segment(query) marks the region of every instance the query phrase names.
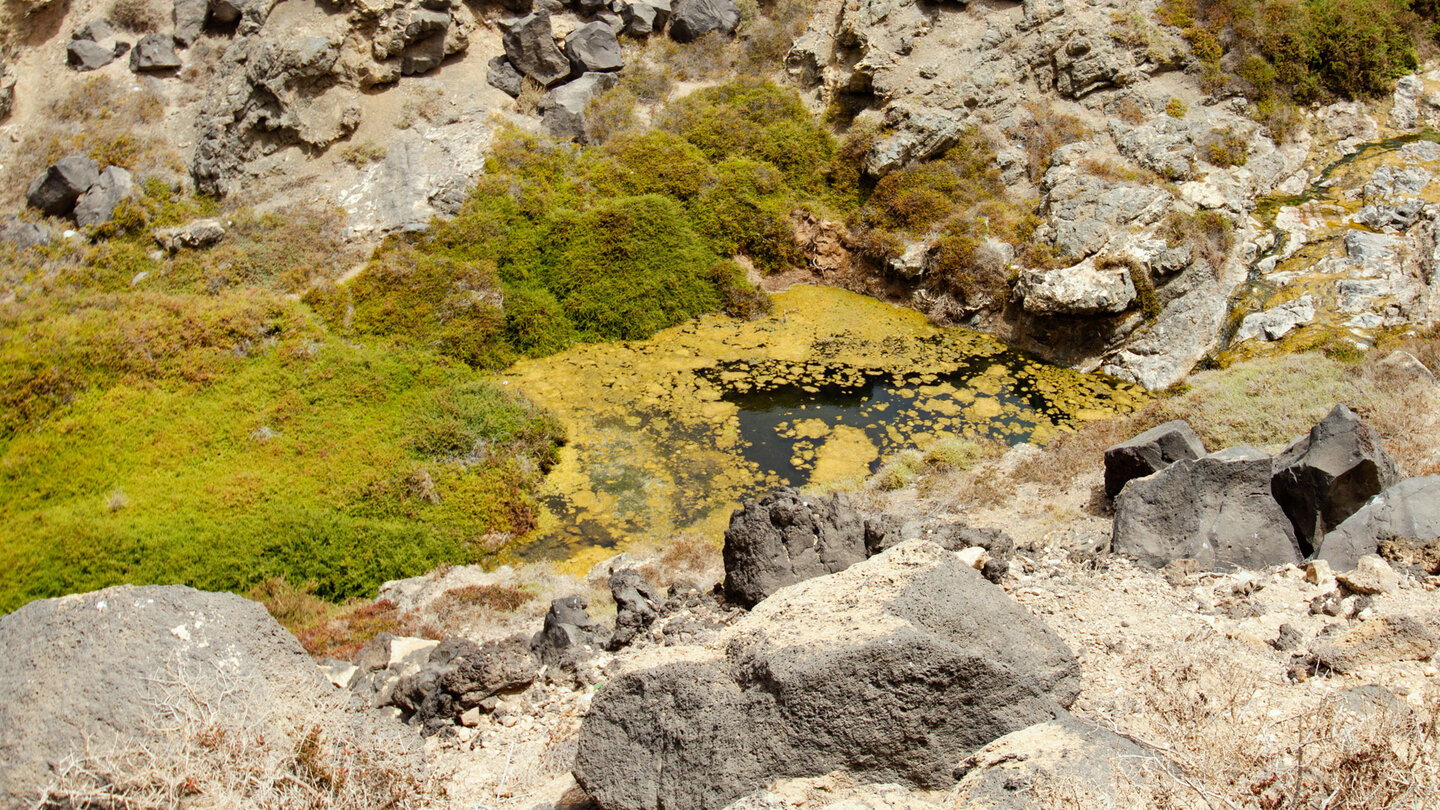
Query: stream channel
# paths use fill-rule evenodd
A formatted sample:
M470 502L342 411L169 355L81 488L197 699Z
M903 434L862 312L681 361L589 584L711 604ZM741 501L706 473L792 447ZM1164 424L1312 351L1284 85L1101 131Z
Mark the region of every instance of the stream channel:
M1082 422L1130 412L1148 399L1141 388L1106 377L1052 366L1011 349L997 339L966 329L932 327L920 313L835 288L798 286L774 297L774 313L753 322L712 315L667 329L644 341L581 345L553 356L518 363L499 378L558 416L570 438L541 495L547 514L519 552L526 559L563 559L578 571L636 541L660 541L686 532L719 537L739 500L782 484L836 486L865 479L894 453L949 437L1039 443Z

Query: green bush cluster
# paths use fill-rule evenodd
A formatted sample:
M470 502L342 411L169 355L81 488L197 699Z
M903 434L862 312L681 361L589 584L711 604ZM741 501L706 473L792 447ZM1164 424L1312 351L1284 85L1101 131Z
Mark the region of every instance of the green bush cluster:
M530 492L555 456L558 428L555 422L467 368L429 352L358 346L334 338L295 300L254 287L210 293L90 290L72 286L28 295L0 306L0 612L30 600L127 582L183 582L202 588L240 591L273 576L311 584L327 599L370 594L384 580L417 574L442 562L478 561L488 554L487 534L530 529L536 507Z
M1027 242L1039 222L1032 209L1011 199L999 173L992 145L975 129L964 131L957 144L937 160L910 164L879 179L864 205L852 216L850 224L866 251L886 259L897 255L902 239L937 234L932 280L963 300L973 302L1006 298L1010 284L1009 269L979 250L988 237L1015 244Z
M1290 106L1335 97L1352 98L1378 95L1388 92L1395 78L1416 69L1418 41L1430 38L1435 4L1396 0L1162 0L1157 14L1162 22L1181 28L1203 68L1206 81L1215 87L1229 86L1244 92L1255 104L1258 117L1281 132L1294 119Z
M764 81L743 79L695 92L661 110L657 127L646 132L622 128L602 143L582 147L512 131L497 141L475 194L459 215L417 238L390 241L359 276L343 286L318 287L305 297L337 330L432 348L476 367L500 366L517 356L548 354L576 342L641 338L700 313L720 309L746 316L768 307L726 256L743 256L764 273L801 261L789 214L800 206L830 204L829 174L835 149L831 137L806 109L795 92Z

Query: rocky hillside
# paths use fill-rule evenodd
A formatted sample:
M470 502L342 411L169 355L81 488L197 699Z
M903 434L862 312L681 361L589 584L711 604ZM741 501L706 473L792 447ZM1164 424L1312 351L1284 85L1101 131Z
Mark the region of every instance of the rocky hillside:
M1167 413L1153 412L1076 437L1090 446L1117 432L1129 437L1104 451L1021 446L965 469L938 462L906 485L822 497L783 489L736 510L720 553L619 555L578 579L532 569L453 568L385 586L380 600L443 639L380 634L346 661L308 661L293 640L251 602L179 588L123 588L35 603L0 620L8 651L0 682L25 698L0 712L0 744L11 806L63 807L91 801L165 807L182 800L281 807L314 800L320 806L693 808L884 807L1320 807L1428 807L1440 793L1434 713L1439 620L1434 603L1440 477L1409 477L1413 457L1347 408L1341 404L1276 452L1217 444L1248 428L1268 447L1281 427L1212 405L1193 408L1199 433L1178 419L1129 435ZM1376 370L1400 390L1435 398L1435 381ZM103 694L92 714L67 707ZM1056 473L1080 457L1074 477Z

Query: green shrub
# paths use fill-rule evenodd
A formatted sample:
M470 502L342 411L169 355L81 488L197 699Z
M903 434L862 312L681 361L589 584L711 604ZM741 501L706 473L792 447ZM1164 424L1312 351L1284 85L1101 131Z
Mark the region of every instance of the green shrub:
M1411 0L1163 0L1157 13L1162 22L1180 27L1204 69L1206 81L1217 89L1230 83L1256 104L1256 116L1274 129L1288 126L1292 117L1284 111L1294 102L1307 103L1333 97L1352 98L1378 96L1388 92L1395 78L1417 67L1417 42L1428 37L1429 24L1411 10ZM1416 8L1433 19L1433 7L1423 4ZM1223 65L1233 65L1235 73L1227 74ZM1235 58L1222 61L1230 53Z
M745 254L765 274L797 263L801 258L789 215L793 205L789 190L779 171L768 164L740 158L723 161L716 166L714 178L690 206L696 229L706 238L712 250L723 256Z
M677 133L700 149L709 160L717 162L732 158L745 158L770 164L780 170L788 184L797 191L820 192L824 185L824 173L833 152L833 144L829 136L808 111L795 91L762 80L743 78L724 85L701 89L670 105L659 119L661 127Z
M1172 97L1167 103L1165 108L1166 114L1175 119L1183 119L1188 111L1188 105L1182 100L1177 97Z
M614 185L625 195L662 194L684 202L695 196L712 178L712 169L704 154L695 146L672 132L656 130L644 134L623 136L605 145L604 151L611 161Z
M1234 129L1228 127L1214 134L1214 139L1207 144L1205 154L1208 161L1217 167L1226 168L1245 165L1248 159L1248 153L1249 143L1248 139Z

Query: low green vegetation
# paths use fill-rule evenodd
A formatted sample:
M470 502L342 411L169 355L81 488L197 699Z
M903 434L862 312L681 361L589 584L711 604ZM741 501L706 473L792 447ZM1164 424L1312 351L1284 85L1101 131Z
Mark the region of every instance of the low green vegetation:
M1394 79L1416 68L1418 47L1435 36L1436 3L1405 0L1162 0L1157 15L1163 23L1180 27L1203 68L1205 81L1215 90L1228 89L1243 93L1254 103L1256 116L1280 136L1294 124L1293 105L1329 99L1375 96L1389 92Z
M122 583L181 582L208 589L240 591L282 577L329 601L370 594L384 580L423 573L441 562L478 562L534 522L533 488L555 456L558 428L554 422L466 365L427 349L355 343L338 338L292 293L352 261L331 211L297 211L286 217L232 211L227 239L211 250L156 254L152 230L218 211L214 202L184 198L152 182L93 242L71 241L23 252L5 248L3 283L13 294L0 307L0 612L34 599Z

